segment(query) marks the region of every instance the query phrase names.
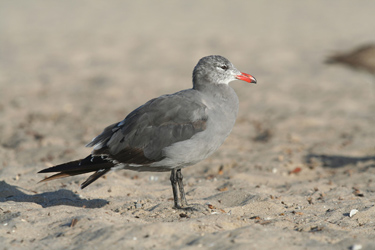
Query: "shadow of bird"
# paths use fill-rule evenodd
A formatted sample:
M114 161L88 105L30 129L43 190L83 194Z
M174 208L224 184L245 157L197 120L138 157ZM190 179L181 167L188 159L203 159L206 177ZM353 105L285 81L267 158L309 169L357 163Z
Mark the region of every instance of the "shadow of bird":
M57 190L59 191L46 192L38 194L28 194L22 191L21 187L14 186L9 184L4 181L0 181L0 203L9 201L20 202L27 202L39 204L43 207L48 207L61 205L78 207L93 208L97 208L104 207L108 202L103 199L85 199L81 198L76 194L69 190L63 189Z

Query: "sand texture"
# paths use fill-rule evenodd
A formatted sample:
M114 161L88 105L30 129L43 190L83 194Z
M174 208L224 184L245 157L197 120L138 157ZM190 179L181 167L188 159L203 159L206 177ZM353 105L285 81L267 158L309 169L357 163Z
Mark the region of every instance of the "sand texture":
M375 1L135 1L20 1L0 1L0 249L375 249L375 77L339 66L323 64L326 57L332 53L375 41ZM120 171L108 174L81 191L80 186L87 176L79 176L42 183L37 182L47 175L37 173L40 169L84 157L92 151L84 146L106 126L121 120L130 112L151 98L191 87L191 72L200 57L217 54L227 57L239 70L254 75L259 83L255 85L238 81L230 83L240 98L240 109L236 124L231 134L217 152L206 160L183 170L187 198L196 210L174 210L168 173Z

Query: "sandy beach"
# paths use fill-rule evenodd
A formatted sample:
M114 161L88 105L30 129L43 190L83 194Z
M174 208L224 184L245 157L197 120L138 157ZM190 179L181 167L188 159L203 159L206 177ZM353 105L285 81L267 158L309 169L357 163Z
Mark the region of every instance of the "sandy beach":
M20 1L0 1L0 249L277 249L375 249L375 77L343 67L323 63L328 55L375 41L375 1L247 1L140 1ZM92 150L84 146L108 125L122 120L128 113L152 98L191 87L191 71L201 57L214 54L225 56L240 70L256 77L257 85L236 81L231 83L240 100L240 108L236 124L231 134L217 152L206 160L183 170L188 202L201 209L194 210L173 210L173 197L168 173L123 171L111 172L81 191L80 185L89 175L72 177L38 184L46 175L36 173L44 168L65 162L86 157Z

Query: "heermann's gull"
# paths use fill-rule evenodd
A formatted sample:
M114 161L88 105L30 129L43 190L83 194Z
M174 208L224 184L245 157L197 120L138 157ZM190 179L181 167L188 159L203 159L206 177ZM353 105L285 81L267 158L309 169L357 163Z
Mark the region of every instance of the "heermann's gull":
M375 77L375 44L368 44L359 47L351 51L347 52L338 53L329 57L325 62L331 64L341 64L346 66L350 68L366 72L371 74Z
M170 181L172 185L174 200L174 204L176 208L187 206L183 184L182 168L193 165L209 156L222 144L233 128L238 110L239 102L236 93L228 84L234 80L241 80L251 83L256 83L256 79L252 76L241 72L234 67L232 63L222 56L215 55L202 58L195 67L193 73L193 88L180 91L174 94L164 95L149 101L132 112L122 121L109 126L99 135L85 146L94 148L92 153L84 159L73 161L42 170L38 173L60 172L41 181L94 172L81 186L82 189L90 184L109 171L117 169L127 169L139 171L171 171ZM180 192L181 206L179 206L177 184Z

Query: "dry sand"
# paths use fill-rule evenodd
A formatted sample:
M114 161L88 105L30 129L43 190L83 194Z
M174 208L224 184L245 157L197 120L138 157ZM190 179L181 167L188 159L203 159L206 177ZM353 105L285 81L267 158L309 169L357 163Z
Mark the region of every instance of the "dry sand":
M375 84L372 78L360 73L322 63L329 53L375 41L375 1L263 1L252 2L236 1L101 1L25 1L0 1L0 249L197 249L361 249L375 249ZM128 171L113 172L81 191L79 185L87 176L73 177L45 183L38 183L44 176L36 172L46 167L86 156L91 150L83 147L107 125L122 120L127 113L153 97L191 87L191 71L201 56L220 54L231 60L239 70L255 75L258 85L236 82L230 83L240 98L239 117L232 133L218 152L203 162L183 170L188 201L202 208L197 211L172 210L172 194L168 173L140 173ZM348 216L353 209L359 210L353 217Z

